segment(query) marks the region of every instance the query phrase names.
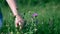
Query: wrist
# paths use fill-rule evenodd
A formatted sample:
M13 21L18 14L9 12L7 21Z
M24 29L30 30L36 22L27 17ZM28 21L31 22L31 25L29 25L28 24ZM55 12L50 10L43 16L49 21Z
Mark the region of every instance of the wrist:
M17 13L13 13L14 16L17 16L20 15L16 12Z
M16 18L18 15L19 14L16 14L12 15Z
M19 15L14 15L14 19L15 18L19 17Z

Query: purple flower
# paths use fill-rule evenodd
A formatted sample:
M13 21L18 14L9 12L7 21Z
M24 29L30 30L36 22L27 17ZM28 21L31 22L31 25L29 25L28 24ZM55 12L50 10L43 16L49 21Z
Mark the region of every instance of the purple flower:
M39 14L35 13L31 16L33 17L37 17L38 15Z

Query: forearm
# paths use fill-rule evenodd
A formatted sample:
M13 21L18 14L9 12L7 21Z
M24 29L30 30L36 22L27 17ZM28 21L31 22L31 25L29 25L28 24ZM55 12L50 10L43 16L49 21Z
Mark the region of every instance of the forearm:
M6 0L13 13L15 17L17 14L18 16L17 7L15 1L16 0Z

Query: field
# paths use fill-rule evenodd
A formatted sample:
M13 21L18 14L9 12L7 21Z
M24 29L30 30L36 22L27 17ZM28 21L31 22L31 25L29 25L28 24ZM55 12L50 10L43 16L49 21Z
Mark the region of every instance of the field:
M19 30L19 28L15 28L14 23L14 18L12 13L9 7L4 6L2 7L3 19L3 26L1 30L1 32L5 34L10 34L8 33L13 34L60 34L60 4L58 3L51 2L49 3L48 3L40 5L30 6L26 5L22 5L18 4L18 9L19 13L22 17L24 20L24 25L22 30ZM32 16L35 14L38 14L36 16Z

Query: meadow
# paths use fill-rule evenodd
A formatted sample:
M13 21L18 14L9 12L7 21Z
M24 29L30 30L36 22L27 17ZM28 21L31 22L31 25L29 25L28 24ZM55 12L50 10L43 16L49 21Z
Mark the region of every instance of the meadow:
M18 26L18 28L15 28L14 21L14 17L12 13L10 8L6 6L3 5L2 7L3 19L3 26L1 30L1 33L6 34L60 34L60 3L51 2L44 4L38 5L40 4L34 5L21 5L18 1L17 7L18 5L18 11L20 15L21 15L24 20L24 25L21 31Z

